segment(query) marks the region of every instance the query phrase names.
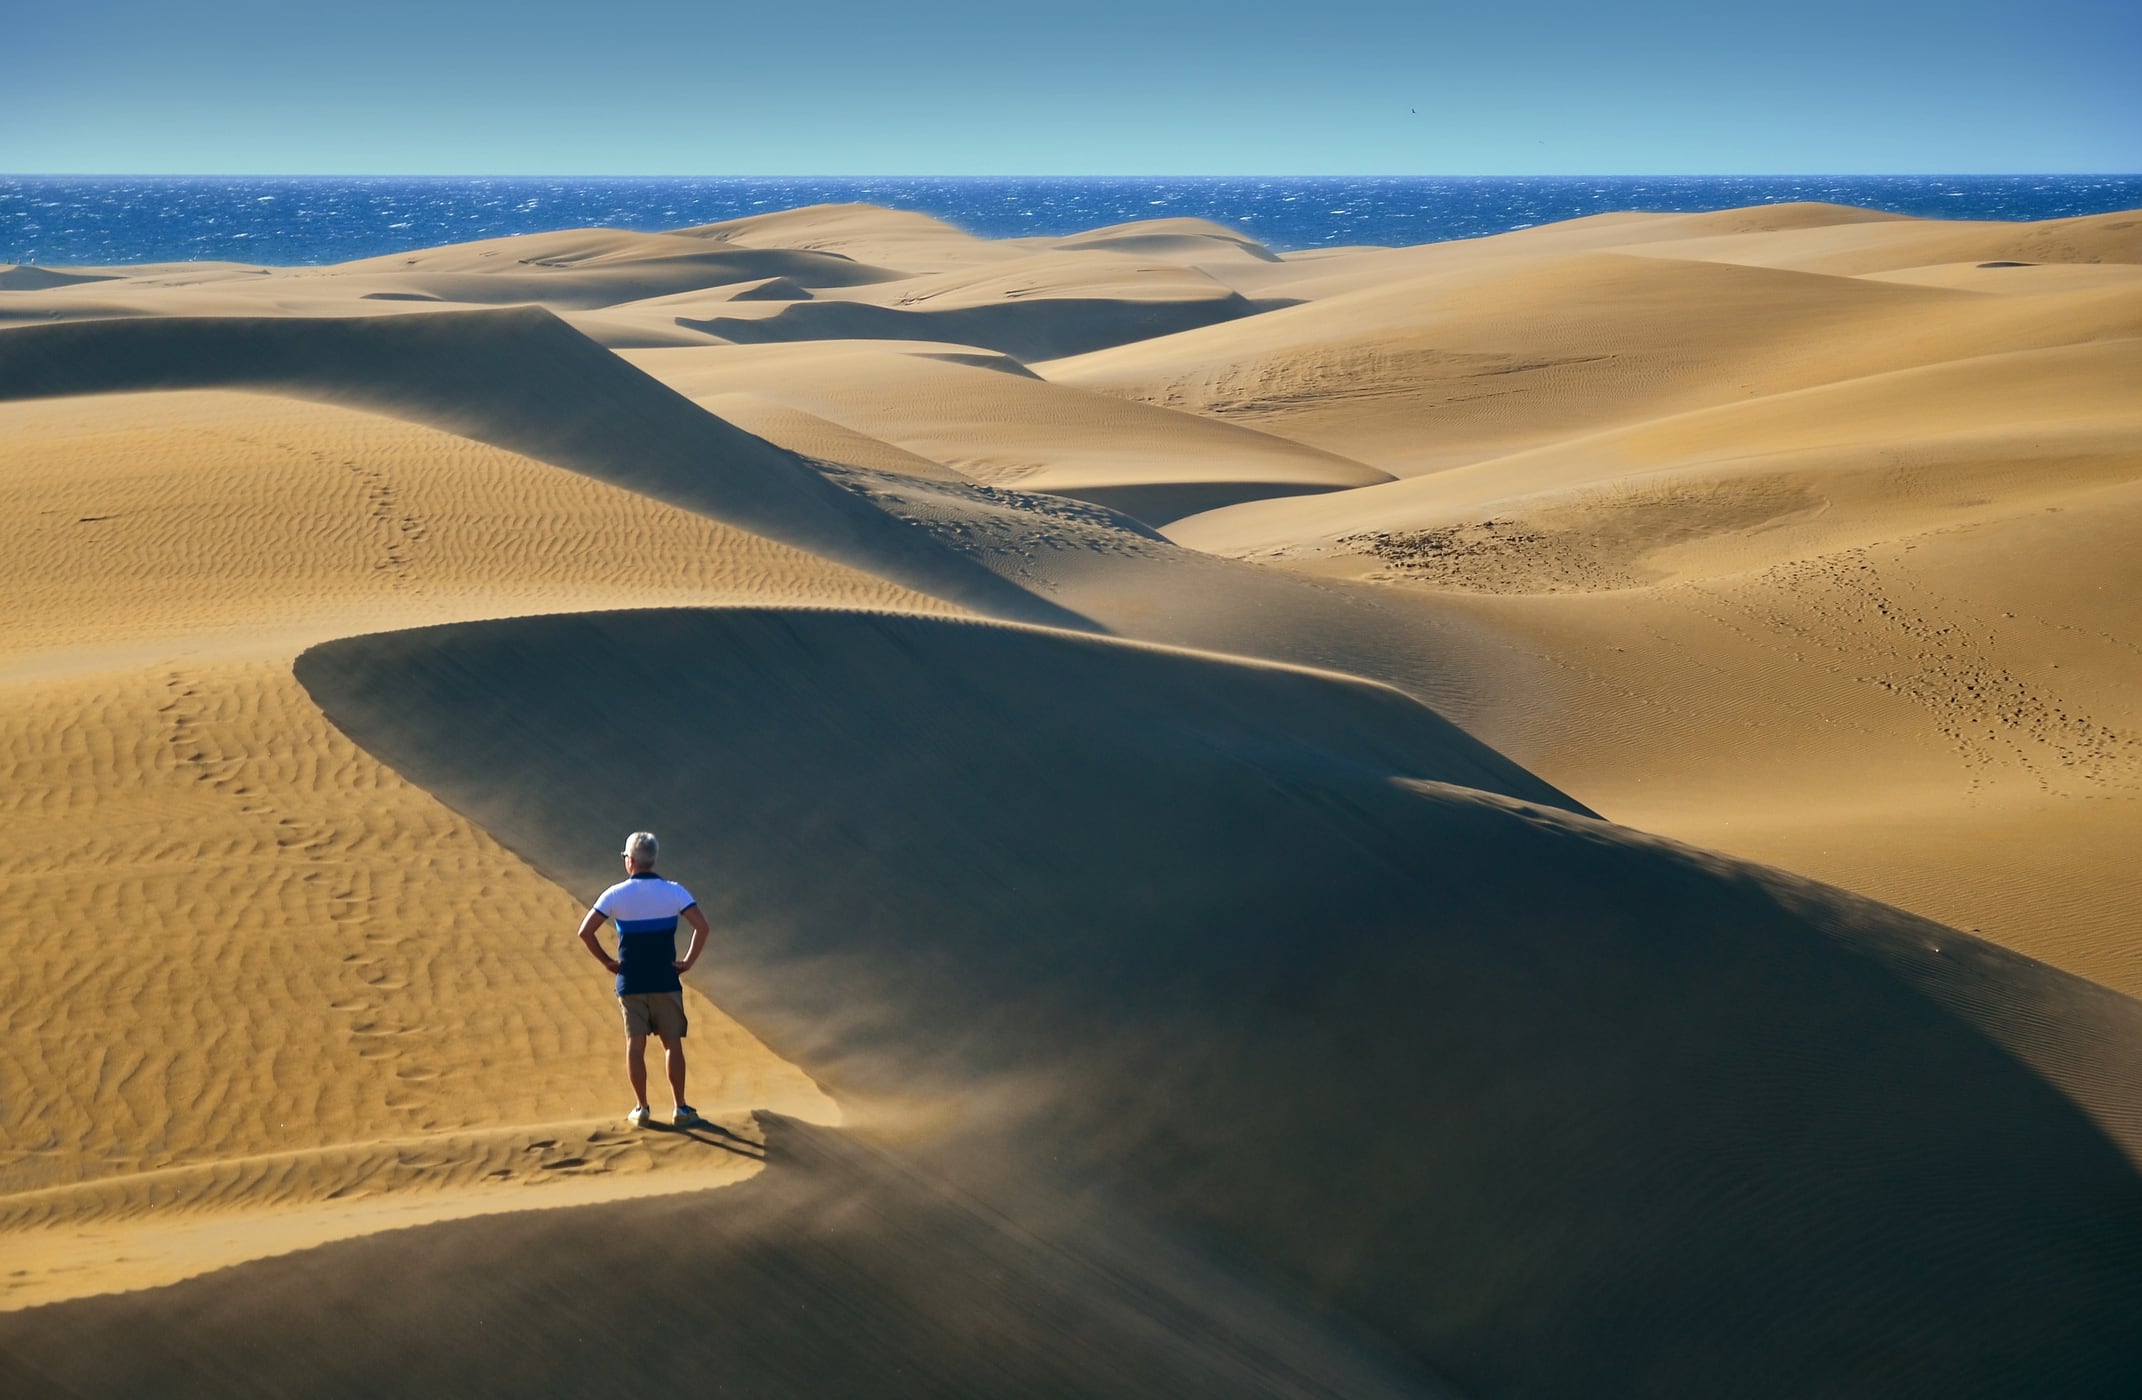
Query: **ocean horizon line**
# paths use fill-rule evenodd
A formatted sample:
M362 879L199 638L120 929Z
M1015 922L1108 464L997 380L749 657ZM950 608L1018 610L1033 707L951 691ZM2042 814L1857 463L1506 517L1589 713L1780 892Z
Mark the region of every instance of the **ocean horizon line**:
M1275 253L1348 245L1405 246L1484 236L1608 212L1693 213L1800 201L1844 205L1904 217L2032 221L2142 208L2142 175L2113 174L1333 175L994 176L976 175L268 175L250 174L0 175L0 263L72 266L208 261L261 265L320 265L508 236L595 226L651 232L707 225L817 204L862 203L928 215L985 238L1054 237L1153 218L1198 218L1241 230Z
M1091 181L1147 180L1218 181L1251 180L1319 181L1324 180L1661 180L1918 179L2142 179L2142 170L1866 170L1770 170L1473 173L1368 171L1347 173L1259 172L1106 172L1075 174L1028 171L957 173L921 171L854 173L829 171L636 173L453 171L449 172L369 171L0 171L0 180L211 180L234 179L317 180L364 179L427 180L551 180L649 182L685 180L899 180L992 181L1015 180Z

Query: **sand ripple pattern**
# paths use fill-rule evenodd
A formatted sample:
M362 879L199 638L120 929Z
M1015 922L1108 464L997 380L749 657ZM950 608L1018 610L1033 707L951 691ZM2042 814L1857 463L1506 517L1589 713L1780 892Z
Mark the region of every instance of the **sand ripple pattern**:
M468 616L531 612L658 596L701 603L785 593L826 603L942 606L692 513L416 423L252 394L202 391L9 404L1 584L14 607L0 656L0 871L16 913L0 975L1 1235L13 1241L1 1307L110 1286L136 1286L353 1230L352 1219L417 1219L505 1207L500 1185L601 1171L576 1200L627 1191L625 1177L687 1185L709 1169L689 1155L619 1151L520 1153L619 1110L616 1013L604 979L569 938L582 904L341 737L291 678L290 656L320 636ZM829 1107L810 1082L702 1002L694 1038L699 1106L714 1113L771 1105L822 1117ZM283 1222L238 1227L232 1212Z

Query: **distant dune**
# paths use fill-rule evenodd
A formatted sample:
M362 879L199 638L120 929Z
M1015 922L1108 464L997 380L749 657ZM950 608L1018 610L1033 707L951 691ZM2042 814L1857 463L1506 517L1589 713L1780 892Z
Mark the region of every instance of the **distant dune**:
M2126 1396L2142 1384L2142 958L2132 934L2142 899L2142 212L2032 225L1944 223L1812 203L1693 215L1612 214L1456 244L1283 253L1196 219L993 242L920 215L836 205L659 234L570 229L320 268L0 269L1 854L19 930L0 977L0 1389L28 1394L589 1394L621 1383L620 1337L658 1309L671 1323L630 1357L639 1383L767 1394ZM613 1002L570 933L625 831L649 826L716 922L715 944L689 980L698 1134L627 1129Z
M542 309L529 309L405 318L166 318L28 327L0 342L0 397L203 387L259 388L390 410L540 458L873 571L902 575L994 611L1052 621L1064 616L1041 601L1002 586L983 569L931 546L827 483L794 457L705 413L574 333Z

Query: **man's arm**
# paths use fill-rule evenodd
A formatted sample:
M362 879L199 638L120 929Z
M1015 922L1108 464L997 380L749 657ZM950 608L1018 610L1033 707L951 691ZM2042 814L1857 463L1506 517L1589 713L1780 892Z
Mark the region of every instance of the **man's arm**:
M591 908L582 921L577 935L593 956L612 974L619 971L619 963L605 952L597 936L598 931L608 918L599 910Z
M680 915L694 928L686 956L672 965L680 973L689 971L701 954L710 933L709 921L695 903L683 910Z

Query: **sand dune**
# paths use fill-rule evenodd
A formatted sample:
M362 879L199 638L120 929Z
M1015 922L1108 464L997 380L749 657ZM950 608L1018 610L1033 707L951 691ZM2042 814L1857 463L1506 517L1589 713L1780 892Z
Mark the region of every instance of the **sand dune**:
M1811 1391L1949 1354L1965 1379L2024 1336L2075 1328L2077 1377L2130 1361L2124 1340L2092 1355L2078 1321L2135 1297L2140 1261L2083 1268L2075 1248L2142 1206L2131 1168L2104 1131L2141 1150L2131 1113L2142 1008L1968 938L1842 895L1468 788L1425 713L1395 694L1325 677L971 625L804 614L690 613L495 624L331 645L300 662L300 676L339 723L561 876L576 862L575 829L524 801L524 790L629 762L630 735L603 747L600 701L523 683L575 655L627 676L644 639L707 661L665 702L699 740L646 761L640 797L593 798L679 818L711 776L770 822L693 853L715 872L736 950L708 982L890 1138L913 1140L914 1099L958 1093L957 1161L990 1161L971 1174L914 1149L979 1192L1022 1190L1029 1151L1090 1191L1109 1180L1151 1204L1153 1227L1246 1256L1321 1304L1342 1306L1457 1380L1490 1391L1600 1385L1601 1358L1657 1387L1729 1389L1752 1355ZM1963 1310L1911 1283L1926 1249L1938 1249ZM1705 1320L1668 1338L1622 1314L1629 1306ZM2049 1092L2043 1076L2085 1084L2104 1122ZM1791 1298L1792 1337L1749 1331ZM1865 1340L1869 1322L1916 1344L1895 1354ZM1433 1180L1435 1192L1395 1200L1379 1182ZM1842 1289L1817 1303L1797 1296L1813 1277ZM1643 1302L1626 1300L1625 1273L1648 1281Z
M1104 227L1049 241L1049 247L1065 250L1104 250L1131 254L1140 258L1180 262L1192 267L1243 261L1270 264L1281 259L1257 241L1217 223L1195 218L1154 219Z
M658 592L674 603L787 596L841 606L947 610L949 606L812 555L589 477L403 419L260 394L215 391L112 395L0 404L9 459L0 487L9 507L0 576L12 609L0 675L87 670L174 645L248 658L296 651L333 635L459 617L620 605Z
M2133 994L2142 988L2132 921L2142 886L2125 854L2137 840L2142 725L2128 601L2138 583L2132 546L2142 499L2132 483L2016 515L1785 562L1728 580L1603 593L1469 598L1466 610L1531 638L1520 650L1553 661L1560 677L1533 720L1504 734L1503 743L1600 808L1627 820L1828 877L1988 935ZM2029 456L2014 466L2067 467L2065 459Z
M901 268L916 275L1012 259L1022 254L1016 246L981 238L927 215L860 204L809 206L681 230L680 235L747 248L780 248L831 254L867 263Z
M764 347L747 350L686 350L633 354L632 361L663 382L700 402L731 391L768 395L945 465L980 483L1059 493L1116 507L1148 521L1162 521L1235 500L1363 486L1389 477L1345 458L1237 426L1086 393L1024 375L1009 375L929 356L870 351Z
M36 266L12 265L0 269L0 291L38 291L115 279L111 276L70 272Z
M10 1304L177 1278L221 1263L398 1223L689 1185L734 1174L730 1159L649 1155L615 1133L614 1012L565 938L580 905L331 730L289 675L290 658L321 639L428 621L617 605L659 594L681 603L791 597L821 605L943 607L828 562L570 472L401 420L267 396L218 392L102 396L0 405L7 529L0 570L12 612L0 658L1 868L36 953L8 960L0 1076L37 1091L12 1105L0 1163L0 1295ZM820 1119L831 1110L816 1090L711 1007L703 1007L710 1112L776 1105ZM108 875L92 914L108 937L47 939L76 923L82 869Z
M2142 331L2142 298L2091 291L2066 306L1759 267L1590 253L1450 268L1268 314L1238 331L1198 331L1051 364L1042 372L1056 381L1227 418L1329 448L1400 475L1422 474L1618 425L1917 365Z
M898 1387L947 1395L1058 1394L1440 1397L1456 1393L1335 1321L1299 1319L1228 1274L1120 1230L1092 1236L1078 1252L844 1135L781 1119L767 1127L780 1167L755 1179L764 1189L447 1223L421 1232L430 1248L411 1252L408 1231L326 1247L142 1296L98 1298L43 1313L43 1331L12 1333L0 1318L0 1380L29 1391L67 1384L78 1393L372 1394L414 1385L457 1395L583 1394L617 1384L616 1348L589 1342L629 1334L652 1313L677 1322L634 1351L635 1384L859 1397ZM495 1289L508 1276L527 1283L504 1308ZM321 1314L347 1320L340 1328L310 1325ZM124 1348L93 1344L116 1334L131 1339Z
M9 298L9 320L86 319L114 316L286 314L319 315L362 313L365 300L476 306L542 304L559 311L589 311L720 286L761 285L778 279L801 288L838 287L903 278L906 274L811 250L735 248L677 235L586 229L495 239L322 267L274 268L184 264L152 269L119 268L68 276L36 270L44 296Z
M1267 308L1196 269L1171 262L1122 255L1104 246L1040 252L1027 257L885 282L875 287L835 289L810 302L767 307L733 305L726 314L699 320L679 317L680 324L735 342L858 339L919 339L983 345L1029 360L1069 356L1237 319Z
M1247 315L1264 308L1199 269L1202 262L1272 261L1272 254L1219 227L1180 219L1135 232L1128 226L1027 248L973 238L932 220L863 209L833 209L659 235L596 228L492 239L317 268L76 271L19 268L0 274L0 290L25 293L0 304L0 323L181 315L349 315L377 310L366 302L399 302L406 309L536 304L573 317L604 343L624 345L880 338L965 341L1036 359L1071 355ZM852 244L852 234L900 263L882 267L839 250ZM802 305L823 297L839 305Z
M392 411L577 470L874 572L881 572L999 615L1060 622L1064 614L891 523L805 467L800 460L701 411L543 313L533 309L361 319L155 319L25 328L0 340L0 399L164 388L259 387Z
M1250 504L1178 522L1170 536L1200 549L1234 555L1287 546L1328 545L1363 532L1459 529L1485 516L1501 516L1496 529L1558 538L1563 548L1540 542L1530 579L1521 547L1508 550L1517 577L1506 584L1478 557L1423 561L1457 586L1484 591L1540 591L1608 579L1618 586L1739 573L1935 525L1962 526L2034 510L2136 479L2133 444L2142 438L2142 400L2124 392L2142 379L2142 337L1962 358L1640 423L1320 501ZM1562 581L1552 577L1557 556L1582 554Z
M2142 1287L2142 969L2132 932L2142 820L2142 478L2142 216L1974 226L1809 203L1694 215L1615 214L1453 244L1283 253L1196 219L993 242L917 214L837 205L664 233L572 229L311 269L209 265L0 271L0 859L18 915L0 986L0 1388L61 1394L584 1393L617 1385L615 1334L660 1307L678 1326L634 1357L639 1380L780 1394L2127 1395L2142 1372L2131 1318ZM569 932L622 830L652 825L718 923L694 981L696 1136L626 1132L610 999Z
M1740 361L1730 387L1681 375L1667 389L1724 401L1677 412L1609 361L1562 383L1528 370L1488 398L1434 400L1417 376L1385 414L1305 398L1299 421L1361 422L1380 434L1418 414L1456 463L1397 483L1329 497L1250 503L1170 524L1170 536L1195 548L1460 593L1465 612L1530 636L1517 650L1552 666L1551 696L1519 701L1533 716L1494 737L1561 785L1625 820L1833 879L1999 938L2130 991L2142 991L2142 969L2127 933L2142 887L2113 853L2136 840L2142 727L2127 618L2095 600L2128 587L2132 492L2142 434L2131 386L2142 381L2134 278L2114 263L1896 273L1920 258L2044 249L2113 257L2132 244L2118 216L2041 230L1865 219L1708 230L1697 216L1647 244L1647 285L1666 287L1685 251L1722 265L1784 263L1779 248L1851 247L1870 278L1823 276L1785 319L1738 306L1733 323L1710 323L1709 370ZM1566 331L1546 312L1494 328L1543 359ZM1518 252L1475 250L1473 279L1497 285L1543 265ZM1584 425L1510 452L1500 427L1571 420ZM1856 288L1909 284L1941 300L1862 303ZM1647 222L1510 236L1551 246L1550 271L1565 241ZM1790 325L1826 295L1844 318L1829 329ZM1704 271L1664 304L1668 323L1702 315L1683 295L1708 282ZM1291 408L1228 415L1287 432ZM1326 314L1360 292L1261 319ZM1980 293L1976 280L2019 274L2034 280ZM1078 360L1046 372L1089 385ZM1348 363L1328 348L1301 363Z
M900 274L835 254L791 248L757 249L710 247L706 240L677 235L590 229L497 239L354 262L300 275L339 281L371 275L390 277L397 286L464 303L493 304L535 301L556 307L599 307L712 286L782 278L802 287L849 286L891 279Z
M542 860L583 861L579 831L523 794L638 755L659 806L694 803L701 780L604 725L600 700L539 683L567 655L623 678L650 633L707 666L667 686L653 727L771 823L690 853L719 880L732 951L709 981L826 1071L859 1114L852 1147L773 1124L772 1173L703 1202L613 1206L596 1215L441 1226L231 1271L147 1300L76 1305L0 1333L40 1373L102 1390L142 1376L145 1354L184 1377L210 1376L241 1326L273 1338L244 1383L333 1374L359 1390L382 1374L350 1339L391 1333L401 1383L549 1388L592 1364L558 1308L605 1318L663 1296L693 1342L649 1348L649 1372L845 1390L896 1363L941 1383L982 1374L1138 1393L1437 1393L1436 1372L1465 1390L1881 1392L1905 1383L2001 1389L2022 1347L2035 1380L2084 1391L2133 1364L2124 1328L2091 1321L2133 1297L2132 1261L2085 1246L2138 1208L2132 1172L2106 1137L2044 1074L2132 1103L2134 1004L1935 927L1779 876L1424 779L1450 772L1439 729L1400 696L1340 679L1000 628L814 614L703 612L537 620L330 645L300 667L337 719ZM528 1330L496 1375L472 1375L466 1328L507 1306ZM74 1344L120 1325L144 1341L122 1356ZM1033 1334L1043 1316L1087 1340L1069 1353ZM1325 1320L1335 1299L1398 1345ZM1925 1252L1942 1260L1942 1288L1925 1289Z
M1676 258L1710 258L1742 264L1855 276L1944 263L2016 262L2065 264L2142 263L2142 216L2128 212L2029 224L1895 219L1836 222L1805 228L1730 223L1716 231L1724 236L1713 242L1683 234L1661 252ZM1628 251L1650 251L1643 244L1629 244Z
M904 339L965 343L1004 351L1027 361L1079 354L1251 315L1257 307L1230 292L1218 296L1199 295L1173 302L1100 298L994 303L978 307L917 310L844 300L786 304L766 315L720 315L702 319L678 318L679 326L734 343L748 344L859 339Z
M1307 249L1282 255L1276 264L1209 261L1204 269L1250 295L1265 294L1314 301L1395 282L1423 273L1466 268L1478 272L1519 260L1617 250L1635 244L1658 244L1680 239L1895 221L1897 216L1845 206L1806 202L1691 214L1615 212L1527 228L1494 236L1397 248L1370 246Z
M780 446L817 461L876 472L946 481L966 481L959 472L892 444L776 400L749 392L703 394L696 400L723 419Z
M728 298L733 301L798 301L812 299L812 293L791 277L776 276L735 285Z

